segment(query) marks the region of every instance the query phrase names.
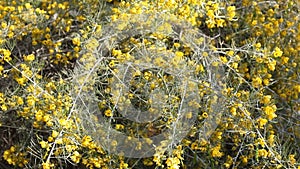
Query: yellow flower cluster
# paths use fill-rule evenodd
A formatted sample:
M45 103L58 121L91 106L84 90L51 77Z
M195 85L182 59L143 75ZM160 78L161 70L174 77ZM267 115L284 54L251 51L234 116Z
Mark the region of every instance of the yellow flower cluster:
M20 167L20 168L25 167L25 166L29 161L30 160L26 158L27 154L27 152L17 152L19 148L20 147L11 146L8 150L4 151L3 156L4 160L6 160L8 164L9 164Z

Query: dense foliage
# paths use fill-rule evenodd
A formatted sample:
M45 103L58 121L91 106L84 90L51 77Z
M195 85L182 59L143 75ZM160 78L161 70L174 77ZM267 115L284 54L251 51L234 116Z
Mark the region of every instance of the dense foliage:
M300 4L298 0L255 1L245 0L109 0L59 0L55 1L41 0L0 0L0 168L91 168L166 168L171 169L188 168L300 168L300 31L299 12ZM196 85L199 102L190 101L188 106L195 107L197 111L186 115L187 120L194 114L196 118L188 133L179 143L167 145L163 143L155 149L154 156L142 158L132 158L110 152L97 135L103 132L97 129L98 116L87 113L85 103L90 101L95 102L103 120L108 121L113 129L125 133L130 141L134 137L149 137L162 133L167 129L172 128L179 116L180 105L186 99L180 94L184 92L193 94ZM159 118L152 123L135 123L122 117L121 111L126 109L128 103L138 109L146 110ZM132 63L131 81L128 92L120 92L117 79L125 79L122 66ZM205 121L214 119L217 123L216 128L203 134ZM183 88L182 83L186 80L184 75L188 75L194 81ZM107 142L113 147L119 145L118 140L107 138ZM158 90L163 91L154 99L148 96ZM139 149L146 144L139 143L135 148ZM91 99L87 96L93 96L89 91L93 91L96 97ZM158 106L162 99L164 106ZM154 67L147 67L151 63ZM118 103L119 109L115 108Z

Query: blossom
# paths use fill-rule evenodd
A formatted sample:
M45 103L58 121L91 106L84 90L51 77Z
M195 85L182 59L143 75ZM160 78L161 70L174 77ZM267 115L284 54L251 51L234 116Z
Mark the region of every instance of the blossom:
M55 164L49 163L51 162L47 160L47 161L42 163L42 165L43 169L49 169L55 166L53 165Z
M25 61L28 61L29 62L34 60L35 58L34 54L31 54L23 57Z
M70 157L73 162L78 163L80 162L81 156L78 151L76 151L72 154L74 155L70 155L72 156Z
M84 136L82 140L82 143L81 143L83 147L87 147L91 144L90 143L92 140L91 136Z
M263 149L259 149L258 152L258 156L261 157L267 157L268 153L267 150Z
M176 157L169 157L166 162L166 163L168 167L168 169L179 169L180 167L179 168L180 160Z
M77 46L80 46L80 39L77 37L76 37L72 39L72 43Z
M104 115L105 113L105 116L109 117L113 116L113 114L111 110L110 109L106 109L108 110L105 110Z
M221 146L220 144L216 146L211 149L211 156L214 157L221 157L224 155L222 154L224 153L220 152Z
M49 146L48 142L44 141L41 141L40 143L41 147L45 149L49 147Z
M258 118L257 120L259 128L263 128L261 127L265 126L265 124L269 121L266 119L262 118Z
M274 51L273 55L275 58L280 57L281 57L283 53L280 49L281 48L276 47Z
M234 18L236 14L235 9L236 11L236 7L234 6L228 6L227 8L227 12L228 20L230 20L230 21L234 19L232 18Z
M271 95L267 95L263 96L263 98L259 101L264 104L268 104L269 103L271 99Z
M267 106L263 108L263 109L268 120L271 120L277 117L277 115L275 113L277 109L276 105L272 105L274 106Z
M254 77L256 78L252 78L252 83L253 87L258 88L262 85L262 79L259 77Z
M223 27L225 22L225 20L223 19L216 19L217 28L218 27Z
M269 69L272 71L276 70L275 69L276 64L276 60L274 60L272 61L267 64Z
M10 57L11 53L9 50L5 49L0 49L0 58L2 56L4 61L9 62L13 59Z

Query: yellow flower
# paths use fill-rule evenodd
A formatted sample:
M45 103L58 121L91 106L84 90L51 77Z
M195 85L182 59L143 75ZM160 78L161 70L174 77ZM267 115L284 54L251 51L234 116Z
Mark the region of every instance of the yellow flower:
M202 56L207 57L209 54L207 52L203 52L202 55Z
M106 109L108 110L105 110L104 114L108 117L112 117L113 115L112 111L110 109Z
M223 63L227 63L228 61L228 59L224 56L225 57L221 56L220 59L222 62Z
M255 59L257 63L263 63L263 59L262 58L257 56Z
M168 167L168 169L179 169L180 160L176 157L169 157L166 162L166 163Z
M23 78L17 78L15 79L19 85L24 86L25 86L25 84L27 80L25 77L21 77Z
M289 59L288 57L283 57L281 58L282 62L280 63L284 64L288 63Z
M63 139L61 138L57 139L55 141L56 144L63 144Z
M81 156L78 151L75 151L71 157L70 157L73 162L78 163L79 163L79 162L81 158Z
M223 27L225 22L225 20L223 19L216 19L217 28L218 27Z
M80 50L81 49L77 46L72 49L76 52L79 52Z
M124 126L121 124L116 124L116 127L115 127L118 131L120 129L124 129Z
M52 103L52 104L49 105L49 110L55 111L54 110L56 109L56 105Z
M253 20L251 23L252 27L253 26L257 25L257 20Z
M223 154L221 151L220 153L221 145L218 145L216 146L211 149L211 153L212 157L222 157L223 155Z
M39 43L35 40L32 40L32 45L35 46Z
M242 159L242 163L245 164L248 162L248 158L245 156L243 156Z
M17 97L17 101L16 101L18 105L23 105L24 103L23 98L21 97Z
M275 135L274 134L270 134L268 138L268 141L271 147L272 146L274 145L274 141Z
M276 70L275 69L276 64L276 60L274 60L272 61L267 64L269 69L272 71Z
M172 62L175 66L178 65L178 62L179 64L182 59L183 59L184 53L180 51L176 51L175 54L174 59L173 57Z
M261 157L267 157L268 153L265 149L259 149L258 152L258 156Z
M258 118L257 120L259 128L261 128L269 121L266 119L262 118Z
M54 164L52 164L48 161L44 162L42 164L43 169L51 169L49 168L54 167Z
M0 67L0 77L2 74L2 70L3 72L4 68L1 64Z
M128 168L128 164L123 161L121 161L120 164L120 169L127 169Z
M175 53L175 57L182 58L184 55L184 53L180 51L176 51Z
M273 55L275 58L280 57L281 57L283 52L279 49L281 48L276 47L274 52Z
M212 28L214 28L216 23L215 20L209 19L208 19L204 22L208 25L206 26L211 29Z
M198 64L196 67L195 73L196 72L197 73L204 72L204 68L202 64Z
M234 6L228 6L227 8L227 12L228 20L231 20L229 21L233 20L233 17L234 19L236 12L235 14L236 7Z
M56 131L54 130L53 129L51 137L52 136L54 138L56 138L59 134L60 133Z
M263 108L263 109L268 120L271 120L277 117L277 115L275 113L277 109L276 105L272 105L274 106L267 106Z
M51 121L51 118L49 114L45 114L43 117L43 121L46 122Z
M262 79L259 77L255 77L257 78L252 78L252 83L253 87L258 88L262 85Z
M3 55L3 60L7 62L8 62L12 60L11 56L10 58L11 52L8 50L4 49L0 49L0 56Z
M260 49L261 47L261 43L257 43L254 45L256 49Z
M30 9L31 8L31 4L29 3L25 3L25 7L26 9Z
M291 154L290 156L289 154L289 160L292 165L294 165L296 162L295 155Z
M207 11L207 15L210 19L214 19L215 18L214 13L214 11L213 10L209 10Z
M181 46L180 43L175 43L173 44L175 48L179 48Z
M54 140L54 138L50 136L49 136L47 140L49 141L47 142L53 142Z
M232 68L237 69L238 67L238 63L237 62L233 62L231 65Z
M66 6L63 4L59 3L58 6L58 8L62 9L66 9Z
M72 43L77 46L80 46L80 39L77 37L72 39Z
M231 107L230 110L231 113L234 117L236 114L236 108L235 107Z
M84 136L82 140L82 143L81 143L83 147L88 147L89 146L91 141L92 141L92 138L89 136Z
M8 158L10 158L11 151L9 150L5 150L3 154L3 158L7 161Z
M41 147L45 149L49 147L49 146L48 142L44 141L40 141L42 142L39 142L41 146Z
M263 96L263 97L260 101L260 103L267 104L269 103L271 99L271 95L265 95L267 96Z
M205 118L209 117L208 116L208 115L205 111L203 114L202 112L202 117Z
M266 86L269 85L269 79L263 79L264 86L265 84Z
M44 112L42 110L38 110L35 114L35 117L36 121L42 121L43 120Z
M193 142L191 145L191 149L194 150L195 150L199 149L198 144L198 142Z

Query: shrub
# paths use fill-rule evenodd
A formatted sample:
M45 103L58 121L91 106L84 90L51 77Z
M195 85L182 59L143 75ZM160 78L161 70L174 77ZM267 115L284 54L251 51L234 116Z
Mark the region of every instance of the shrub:
M117 0L97 1L93 0L77 1L11 1L5 0L0 2L0 121L1 167L32 168L171 168L299 168L300 141L299 124L300 100L300 82L299 78L300 66L299 2L293 0L279 1L224 1L190 0L184 1L162 0Z

